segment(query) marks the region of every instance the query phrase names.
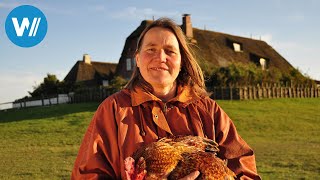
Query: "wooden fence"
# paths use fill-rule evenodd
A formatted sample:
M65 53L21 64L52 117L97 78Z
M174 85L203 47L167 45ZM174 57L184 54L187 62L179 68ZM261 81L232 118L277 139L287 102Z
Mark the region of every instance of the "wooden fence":
M112 94L116 92L115 90L103 88L104 87L96 87L94 88L85 88L81 89L74 93L70 96L71 100L71 103L91 102L93 101L97 102L101 102L107 97Z
M288 87L282 87L277 84L270 85L269 83L265 85L249 86L244 86L232 87L234 86L226 87L214 87L210 98L216 99L233 100L245 100L255 99L278 98L320 98L320 87L306 87L302 86ZM72 103L88 102L91 101L101 102L107 97L117 91L101 87L99 88L85 88L78 91L71 95L69 94Z
M255 99L278 98L320 98L320 87L308 87L302 86L286 87L282 87L277 84L273 85L266 84L268 85L247 86L229 87L214 87L210 98L216 99L229 100L246 100ZM69 103L95 102L101 102L107 97L112 94L116 92L116 90L103 88L104 87L97 87L95 88L84 88L79 90L74 93L70 93L67 95L59 95L55 97L38 99L33 99L23 100L16 102L4 103L0 104L0 110L12 108L18 108L36 106L41 106L54 104Z
M271 98L319 98L320 96L320 87L306 87L302 86L290 87L283 87L275 85L274 86L268 85L264 86L256 85L258 86L254 86L224 87L215 87L213 88L213 92L211 96L213 99L240 100L260 99Z
M56 95L49 96L47 97L43 96L39 98L26 98L22 99L12 102L0 103L0 110L5 110L15 108L24 108L31 107L44 106L48 106L52 105L69 103L70 102L70 98L68 94L58 94Z

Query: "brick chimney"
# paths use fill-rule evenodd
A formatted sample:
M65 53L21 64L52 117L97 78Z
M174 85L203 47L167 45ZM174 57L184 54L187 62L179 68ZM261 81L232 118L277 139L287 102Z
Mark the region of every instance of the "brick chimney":
M185 34L186 35L188 39L193 39L193 30L191 20L191 15L189 14L183 14L183 18L182 21L183 19L182 29Z
M84 54L83 57L83 62L87 64L91 64L91 59L89 55L88 54Z

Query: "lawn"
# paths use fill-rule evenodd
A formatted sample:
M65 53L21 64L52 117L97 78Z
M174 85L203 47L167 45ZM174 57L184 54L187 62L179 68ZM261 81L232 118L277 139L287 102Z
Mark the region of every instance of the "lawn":
M217 101L221 106L234 121L240 134L255 151L258 170L263 179L317 179L320 175L320 162L317 157L320 157L320 136L318 135L320 131L320 98L316 99L277 99L242 101ZM70 104L47 107L30 108L19 110L11 110L4 112L0 112L0 179L70 179L70 175L76 155L84 133L98 104L96 103L86 103L84 104Z

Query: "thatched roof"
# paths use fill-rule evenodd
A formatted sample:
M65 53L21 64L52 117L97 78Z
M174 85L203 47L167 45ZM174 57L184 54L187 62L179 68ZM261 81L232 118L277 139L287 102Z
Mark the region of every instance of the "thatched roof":
M195 45L199 61L205 60L210 65L221 67L222 66L226 66L231 63L238 62L247 63L255 61L259 58L265 58L268 62L268 68L277 68L283 71L288 71L293 66L288 62L274 49L264 41L253 39L236 36L223 33L193 28L194 38L197 42ZM241 44L241 52L236 52L233 48L233 43Z
M85 82L86 84L93 85L99 84L100 81L105 79L108 80L110 75L114 73L116 68L117 64L113 63L99 62L93 62L92 60L90 64L89 64L79 60L72 68L65 78L64 77L64 81L71 83Z
M268 69L272 68L276 68L283 72L287 72L294 67L274 49L264 41L253 39L241 37L223 33L213 31L203 30L191 27L193 30L193 38L190 42L197 42L194 43L198 61L201 66L207 68L228 66L229 64L237 62L245 63L254 62L259 68L260 64L260 58L266 59L266 65ZM142 32L148 25L152 23L152 20L144 20L127 38L115 73L129 79L133 70L126 70L126 62L129 57L133 60L137 42L138 38ZM241 44L241 51L237 52L234 50L233 43ZM181 25L182 30L184 25Z

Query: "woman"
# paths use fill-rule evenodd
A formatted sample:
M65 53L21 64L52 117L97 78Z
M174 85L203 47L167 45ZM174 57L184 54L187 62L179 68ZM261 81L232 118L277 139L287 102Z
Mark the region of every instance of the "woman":
M99 107L92 120L86 133L79 151L72 174L72 179L108 178L117 179L125 179L124 165L123 160L132 154L135 150L144 144L149 143L170 135L195 135L209 138L215 140L219 145L220 152L217 154L220 158L228 160L228 167L235 172L238 178L249 179L260 179L257 173L253 151L238 134L232 121L220 107L206 93L202 72L190 50L185 37L179 26L169 19L163 18L155 21L143 31L139 38L135 57L136 63L135 71L131 79L123 90L107 98ZM190 174L190 179L195 179L199 172Z

